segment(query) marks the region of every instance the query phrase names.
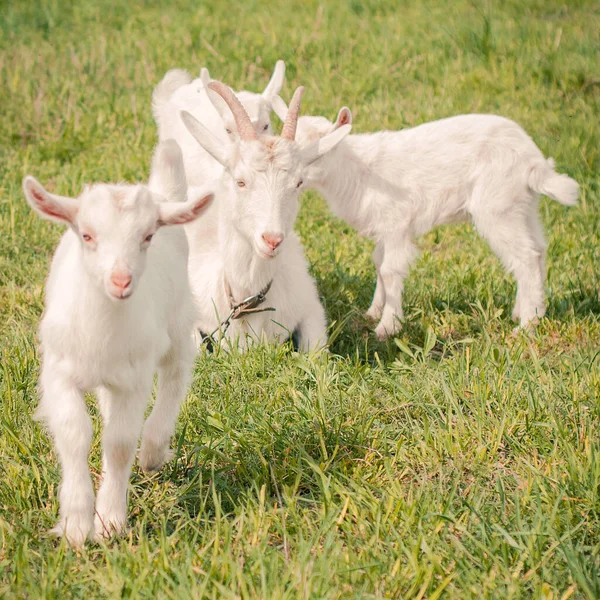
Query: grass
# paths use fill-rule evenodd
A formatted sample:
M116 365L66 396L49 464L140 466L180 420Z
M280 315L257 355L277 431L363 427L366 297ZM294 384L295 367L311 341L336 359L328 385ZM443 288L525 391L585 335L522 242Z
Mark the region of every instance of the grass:
M207 3L43 0L19 3L2 0L0 10L0 304L0 597L305 598L600 598L600 287L599 172L600 168L600 7L593 1L524 0L399 3L383 0ZM368 242L331 216L317 194L306 194L298 224L331 324L332 354L300 356L286 348L260 347L248 353L198 358L192 390L178 422L176 459L159 474L148 478L135 466L130 488L130 531L122 538L77 552L45 535L57 516L58 465L50 441L33 418L38 368L36 329L43 307L43 282L60 230L32 215L21 194L20 179L31 172L61 194L77 194L84 182L145 179L156 134L150 111L151 91L167 69L180 65L196 73L202 65L237 88L262 89L277 58L287 61L286 99L297 83L306 85L304 112L334 116L343 103L354 110L355 132L404 127L462 112L496 112L519 121L560 168L581 182L581 204L570 210L544 199L540 207L549 242L549 315L532 335L512 336L511 309L516 287L482 241L466 226L437 229L421 241L422 253L406 284L406 325L397 341L378 343L363 316L376 282ZM93 475L99 478L100 450L96 435L91 457Z

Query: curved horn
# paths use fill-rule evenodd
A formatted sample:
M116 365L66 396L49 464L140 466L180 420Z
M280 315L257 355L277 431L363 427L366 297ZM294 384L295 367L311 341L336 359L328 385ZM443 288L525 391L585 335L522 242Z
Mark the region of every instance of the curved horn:
M296 130L302 96L304 92L304 87L300 86L295 91L291 101L290 102L286 118L281 133L281 137L293 141L295 138Z
M240 139L247 141L258 140L258 137L248 115L239 100L228 86L219 81L213 81L208 84L208 88L220 95L229 107L234 117Z

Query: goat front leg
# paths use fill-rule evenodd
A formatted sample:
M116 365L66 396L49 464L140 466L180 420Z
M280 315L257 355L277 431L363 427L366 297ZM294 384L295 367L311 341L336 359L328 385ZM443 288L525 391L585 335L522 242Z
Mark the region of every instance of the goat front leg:
M172 458L173 454L169 447L175 427L181 404L186 396L191 376L191 371L195 355L195 351L190 339L186 337L179 345L174 346L161 362L159 368L157 396L153 409L144 426L139 461L141 468L146 472L157 471Z
M83 392L66 376L62 374L56 363L47 355L42 368L41 381L42 398L36 416L45 422L54 440L54 445L60 461L62 473L59 495L59 521L50 533L57 536L64 536L73 547L82 547L92 528L94 509L94 492L88 465L88 457L93 432L92 423L86 407Z
M384 249L384 256L380 271L384 287L385 301L381 319L375 330L378 339L383 340L396 333L400 328L399 320L403 319L402 301L403 283L409 271L410 265L417 254L417 250L411 238L401 236L398 241L390 242L386 241Z
M94 523L95 540L99 540L121 532L126 524L127 512L127 490L133 461L143 422L144 410L151 392L152 378L138 389L126 390L104 387L97 390L100 410L104 420L103 443L103 477L98 493Z
M373 299L371 304L365 315L371 319L376 320L381 317L385 303L385 289L383 279L381 275L381 267L384 255L384 248L382 244L377 244L372 255L376 267L377 275L377 281Z

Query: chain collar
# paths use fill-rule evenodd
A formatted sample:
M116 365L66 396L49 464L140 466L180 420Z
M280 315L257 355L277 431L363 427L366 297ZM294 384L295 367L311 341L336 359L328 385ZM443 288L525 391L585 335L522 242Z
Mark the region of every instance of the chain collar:
M272 280L261 290L256 294L252 295L237 303L234 298L227 278L224 275L224 284L226 295L229 301L231 311L226 319L211 333L203 337L202 343L206 343L209 349L217 345L216 334L221 330L221 336L225 335L232 321L240 318L246 315L277 310L273 307L268 307L260 308L260 305L264 302L274 280Z
M231 312L230 319L238 319L247 314L251 314L268 311L274 311L275 309L271 307L265 308L258 308L265 301L266 295L272 286L273 280L272 280L260 291L256 294L248 297L237 304L234 298L229 283L226 277L224 275L224 283L225 291L229 301Z

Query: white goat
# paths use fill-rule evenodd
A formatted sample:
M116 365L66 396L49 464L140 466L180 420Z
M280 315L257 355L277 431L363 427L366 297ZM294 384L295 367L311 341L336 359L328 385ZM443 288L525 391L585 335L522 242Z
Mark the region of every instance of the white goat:
M46 286L45 311L39 330L43 358L40 381L41 401L36 415L45 421L53 437L62 468L59 521L52 532L69 540L75 546L81 546L92 531L97 539L122 531L126 521L127 485L146 405L152 391L154 371L158 370L159 380L155 405L144 427L139 461L144 470L158 470L170 457L169 444L181 402L184 398L195 353L191 337L195 316L187 275L187 242L183 229L162 226L185 224L199 217L213 196L209 195L185 202L185 181L180 150L173 140L159 145L153 163L153 178L159 190L140 185L118 185L100 184L85 188L78 200L51 194L31 175L23 179L25 197L34 210L43 217L70 227L62 238L54 256ZM94 492L88 466L88 455L93 431L83 394L87 391L95 389L104 423L103 446L103 478L98 493L94 517Z
M201 186L207 181L220 179L223 173L223 166L198 144L183 123L180 116L182 110L187 111L199 121L223 144L237 140L237 126L230 109L220 95L209 88L210 76L207 68L202 68L200 77L192 81L188 72L177 69L169 71L153 92L153 112L158 129L159 140L176 139L182 150L187 180L190 186ZM258 136L272 135L270 115L273 104L285 108L285 104L278 95L283 85L285 73L285 63L280 59L276 64L271 79L262 94L243 91L238 94ZM219 217L219 197L207 211L206 217L190 224L185 227L190 249L191 265L199 261L194 259L206 252L207 240L213 240L215 245L212 251L218 252L218 241L214 236ZM195 289L202 298L205 292L201 281ZM193 283L197 281L192 265L189 274Z
M215 137L223 142L237 139L237 128L231 112L221 97L207 87L210 80L208 69L202 68L200 78L193 80L187 71L176 69L169 71L153 92L153 112L158 129L159 140L174 138L182 149L186 173L189 185L201 185L207 180L221 177L222 166L198 145L181 122L180 113L183 109L190 113L208 129ZM278 95L283 85L285 73L285 63L280 59L276 64L271 79L262 94L243 91L237 93L258 135L272 135L270 115L274 103L280 107L285 105Z
M500 116L471 114L448 118L400 131L387 131L349 136L331 152L312 165L305 173L305 187L315 188L324 196L333 212L377 243L373 255L377 270L377 284L372 304L367 313L370 318L380 319L375 332L381 340L395 333L403 316L402 303L403 282L417 253L414 240L437 225L470 219L517 281L517 293L513 316L524 327L545 314L545 241L537 210L539 194L543 194L565 205L576 205L579 186L573 179L555 172L553 160L545 158L537 146L519 125ZM327 136L352 122L351 112L345 106L339 112L336 122L332 123L323 117L300 117L298 124L297 141L301 147ZM277 109L280 118L285 119L286 111Z
M224 143L218 140L189 113L182 112L182 120L196 139L224 168L218 199L218 218L214 225L212 235L204 240L204 247L198 247L190 254L189 273L201 315L198 326L205 333L213 332L230 312L232 305L262 291L266 293L264 306L274 308L275 312L253 313L233 321L226 335L229 340L239 340L242 347L249 341L263 337L270 341L280 341L297 331L299 347L304 350L326 344L326 321L314 281L308 271L301 244L292 229L298 212L298 197L306 167L339 143L350 130L350 126L339 129L301 151L294 140L303 87L296 90L280 137L259 137L243 107L230 88L219 82L211 82L209 87L222 96L229 106L237 124L239 141Z

